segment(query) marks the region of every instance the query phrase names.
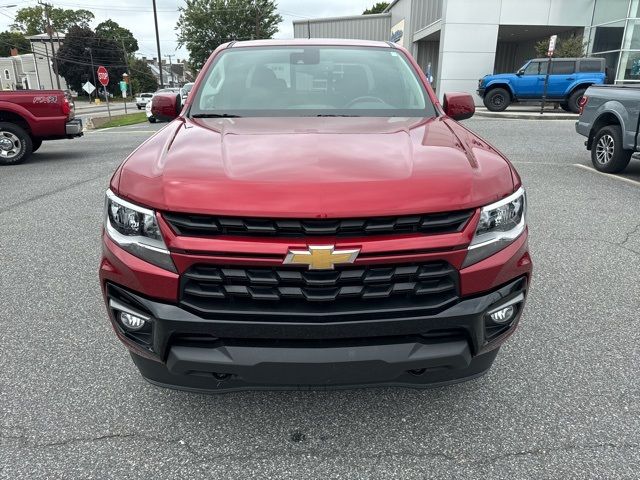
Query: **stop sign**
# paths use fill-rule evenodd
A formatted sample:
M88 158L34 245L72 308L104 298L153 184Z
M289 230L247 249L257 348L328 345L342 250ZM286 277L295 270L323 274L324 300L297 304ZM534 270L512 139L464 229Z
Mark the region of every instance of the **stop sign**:
M108 85L109 81L109 76L107 70L104 66L99 66L97 70L98 81L99 81L101 85L106 86Z

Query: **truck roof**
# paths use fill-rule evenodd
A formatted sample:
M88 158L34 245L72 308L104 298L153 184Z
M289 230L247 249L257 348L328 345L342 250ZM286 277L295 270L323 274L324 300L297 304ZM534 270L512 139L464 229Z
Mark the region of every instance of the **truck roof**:
M589 60L601 60L603 63L605 59L600 57L569 57L567 58L553 58L553 61L568 61ZM533 61L549 61L549 57L545 57L541 58L535 58L531 60Z
M373 47L383 47L392 48L389 43L382 41L359 40L351 39L327 39L323 38L299 39L277 39L255 40L231 42L229 45L230 48L239 47L255 47L278 46L350 46Z

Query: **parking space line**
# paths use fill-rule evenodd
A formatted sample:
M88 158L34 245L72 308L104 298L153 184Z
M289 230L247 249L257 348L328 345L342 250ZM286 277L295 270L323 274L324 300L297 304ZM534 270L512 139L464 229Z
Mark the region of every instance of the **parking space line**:
M636 186L640 186L640 181L638 181L617 175L600 172L593 168L586 165L580 164L573 164L573 166L587 170L600 175L605 176L609 178L625 182Z
M118 134L127 133L131 134L132 133L155 133L158 131L152 130L129 130L117 131L113 131L114 129L123 128L125 127L110 127L112 128L99 129L94 131L86 132L84 133L95 134L105 133L108 132Z
M550 166L555 166L568 167L569 165L565 163L546 162L532 161L511 161L512 164L517 165L521 164L524 165L531 165Z

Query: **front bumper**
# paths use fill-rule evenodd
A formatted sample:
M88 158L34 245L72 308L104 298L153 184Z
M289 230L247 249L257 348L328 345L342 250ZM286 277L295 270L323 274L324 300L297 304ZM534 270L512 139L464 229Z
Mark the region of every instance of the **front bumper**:
M135 363L144 377L151 382L159 385L197 391L225 391L246 389L315 388L336 388L377 385L421 387L439 385L467 380L483 374L489 369L501 345L515 330L524 306L524 300L519 304L513 320L504 326L493 325L488 319L487 312L518 296L526 296L528 285L527 277L521 277L486 294L468 298L435 315L414 315L409 317L345 322L309 323L205 319L177 306L145 298L110 283L105 284L105 299L127 304L151 317L152 331L145 342L138 336L128 334L116 320L116 310L108 308L114 329L119 337L131 351Z
M484 97L486 89L484 88L478 88L476 92L477 92L478 96L480 96L482 98Z

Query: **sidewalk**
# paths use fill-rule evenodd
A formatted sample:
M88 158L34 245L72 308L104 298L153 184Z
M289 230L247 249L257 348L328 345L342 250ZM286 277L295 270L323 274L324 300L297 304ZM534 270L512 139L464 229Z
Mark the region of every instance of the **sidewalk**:
M476 107L476 116L490 118L513 119L540 120L578 120L578 114L566 112L560 108L554 110L553 104L549 104L545 109L543 114L540 114L540 105L533 105L529 106L517 105L511 106L502 112L492 112L483 107Z

